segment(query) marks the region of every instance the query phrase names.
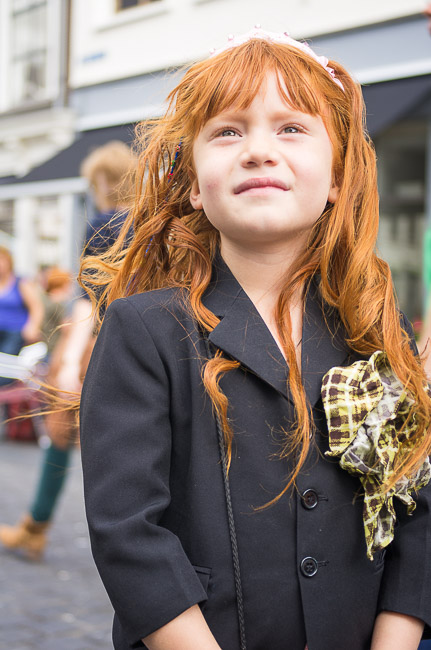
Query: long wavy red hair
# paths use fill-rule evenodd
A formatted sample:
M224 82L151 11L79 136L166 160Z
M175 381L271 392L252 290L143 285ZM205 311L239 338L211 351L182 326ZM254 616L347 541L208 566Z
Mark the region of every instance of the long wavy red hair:
M362 91L342 66L333 61L328 62L344 86L344 92L320 64L297 48L260 39L252 40L192 66L169 96L167 113L161 118L138 126L139 169L134 201L119 240L108 253L97 258L87 258L82 263L81 282L101 305L130 294L165 287L179 287L199 328L209 333L217 324L219 319L202 304L202 297L210 281L212 264L220 238L202 210L193 210L189 198L191 182L195 174L192 151L194 140L207 120L230 107L247 108L253 100L270 72L276 72L280 81L280 92L296 110L323 117L333 148L333 178L340 191L336 202L327 206L313 229L307 245L291 269L278 299L276 314L279 333L290 370L289 381L297 415L294 431L286 434L281 457L295 455L295 468L275 501L294 484L309 451L312 424L291 337L290 300L295 291L306 289L311 278L318 275L323 300L338 311L347 332L349 347L363 356L380 349L385 350L392 368L414 399L417 429L413 442L400 455L389 488L403 475L411 473L431 450L431 439L427 432L431 414L430 400L424 389L425 376L419 360L410 349L408 334L401 328L389 267L374 253L379 222L375 152L365 130ZM228 419L229 403L220 386L220 378L239 363L218 353L203 364L203 382L223 426L229 461L231 456L233 434ZM179 141L182 147L172 174L168 174ZM132 227L134 236L128 239Z

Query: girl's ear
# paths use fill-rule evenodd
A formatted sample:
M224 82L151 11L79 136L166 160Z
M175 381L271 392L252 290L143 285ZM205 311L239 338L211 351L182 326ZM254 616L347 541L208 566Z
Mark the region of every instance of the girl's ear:
M339 193L339 186L334 184L336 183L334 181L330 188L327 201L332 204L337 200Z
M190 192L190 202L192 206L195 210L202 210L203 208L199 186L197 178L193 179Z

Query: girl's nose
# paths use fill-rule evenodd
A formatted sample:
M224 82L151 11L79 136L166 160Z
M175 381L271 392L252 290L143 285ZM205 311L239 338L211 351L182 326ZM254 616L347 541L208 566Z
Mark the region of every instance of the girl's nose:
M280 156L276 148L276 144L270 135L257 134L255 135L247 136L244 140L243 150L241 154L241 164L246 167L266 165L270 166L275 165L279 162Z

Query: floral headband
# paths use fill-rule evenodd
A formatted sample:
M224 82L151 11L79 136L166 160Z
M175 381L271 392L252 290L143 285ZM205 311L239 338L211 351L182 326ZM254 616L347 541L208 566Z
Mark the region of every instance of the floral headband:
M288 32L280 33L271 32L261 29L260 25L256 25L252 30L244 34L235 36L231 33L228 37L228 43L220 49L212 49L210 53L210 57L215 56L225 51L241 45L253 39L259 38L274 43L280 43L292 46L300 50L310 56L322 66L329 74L335 83L344 91L344 87L341 81L336 77L335 72L332 68L328 66L328 60L326 57L317 55L306 42L301 42L294 39L289 36Z

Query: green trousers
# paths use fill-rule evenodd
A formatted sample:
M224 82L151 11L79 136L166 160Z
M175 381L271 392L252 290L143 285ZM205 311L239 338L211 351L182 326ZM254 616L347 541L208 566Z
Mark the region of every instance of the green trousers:
M52 444L45 450L42 462L40 475L34 500L30 510L30 513L35 521L40 522L47 522L51 520L59 497L63 488L67 473L72 447L65 449L61 449Z

